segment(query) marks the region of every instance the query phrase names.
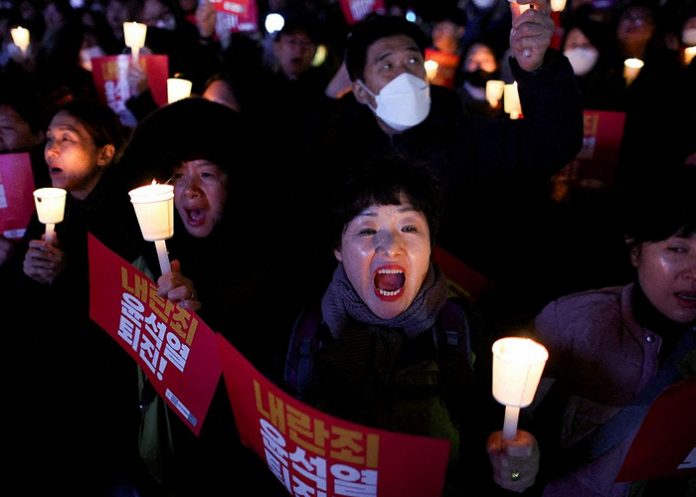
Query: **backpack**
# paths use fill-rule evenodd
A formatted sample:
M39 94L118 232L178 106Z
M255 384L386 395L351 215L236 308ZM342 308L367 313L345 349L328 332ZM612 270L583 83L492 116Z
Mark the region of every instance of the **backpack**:
M327 325L322 322L321 311L317 306L303 312L295 322L290 338L283 377L287 388L297 399L306 400L311 387L317 353L333 342ZM454 366L456 359L465 357L470 369L473 364L473 356L470 339L471 329L464 311L457 302L449 298L438 316L435 326L433 327L434 343L438 352L438 366L447 378L457 381L460 375L456 370L460 368Z

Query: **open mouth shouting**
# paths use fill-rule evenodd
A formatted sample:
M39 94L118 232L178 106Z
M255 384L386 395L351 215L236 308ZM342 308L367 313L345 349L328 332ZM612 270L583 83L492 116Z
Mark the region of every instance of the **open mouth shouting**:
M374 292L379 299L385 301L394 301L398 299L403 295L406 279L404 270L401 266L395 265L389 265L378 268L373 278Z

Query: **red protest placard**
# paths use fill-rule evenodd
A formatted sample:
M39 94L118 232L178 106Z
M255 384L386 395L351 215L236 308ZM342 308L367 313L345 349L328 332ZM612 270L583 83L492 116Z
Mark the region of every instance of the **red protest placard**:
M35 209L33 197L35 186L29 153L0 154L0 234L5 237L15 239L22 237Z
M157 296L155 284L140 271L114 253L90 234L88 239L90 292L90 317L127 351L147 375L154 388L195 434L199 433L208 410L221 373L215 334L196 314Z
M271 471L293 496L319 495L377 497L421 497L441 495L448 458L449 442L445 440L401 434L362 426L325 414L291 397L265 378L221 335L217 335L221 362L228 393L241 439L264 460Z
M127 78L129 65L131 61L131 55L125 54L92 58L93 69L92 74L100 99L119 115L126 110L126 101L133 96L129 87ZM139 55L139 62L147 75L148 85L153 98L159 107L167 104L167 79L169 75L168 60L167 55Z
M347 24L351 25L363 19L370 13L385 13L385 7L384 0L340 0L340 6Z
M611 186L615 178L623 135L626 116L624 112L585 110L583 114L584 128L583 146L575 159L558 173L554 176L553 180L557 187L571 188L600 189Z
M209 0L216 10L227 14L224 23L225 27L232 31L238 31L242 32L255 31L258 29L258 17L256 0Z
M684 475L696 475L696 377L691 377L666 389L652 404L631 446L617 477L617 481L634 481Z

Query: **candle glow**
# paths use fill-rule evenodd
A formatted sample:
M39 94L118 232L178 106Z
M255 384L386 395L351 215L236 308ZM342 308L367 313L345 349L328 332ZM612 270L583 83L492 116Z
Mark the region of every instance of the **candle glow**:
M130 199L135 211L143 237L147 241L155 242L161 273L171 272L165 241L173 236L173 216L174 204L173 200L174 194L172 185L158 184L153 180L152 184L136 188L129 192Z
M22 53L26 53L30 43L30 34L28 29L19 26L11 29L11 34L13 42L22 52Z
M147 30L147 25L136 22L123 22L124 42L127 47L131 48L132 57L134 62L138 62L139 53L140 49L145 46L145 42Z
M637 58L629 58L624 61L624 71L623 75L627 85L630 85L636 78L639 74L641 70L644 65L643 61Z
M517 86L517 82L504 85L504 112L510 114L510 119L518 119L522 112Z
M498 80L490 80L486 82L486 99L491 107L497 107L500 101L503 96L505 84L504 81Z
M429 59L424 62L424 66L426 70L426 76L428 81L430 82L434 79L437 74L439 65L437 61Z

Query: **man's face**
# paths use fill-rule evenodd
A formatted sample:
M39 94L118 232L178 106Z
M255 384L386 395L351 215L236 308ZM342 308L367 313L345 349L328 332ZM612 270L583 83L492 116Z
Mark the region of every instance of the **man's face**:
M378 94L385 85L395 78L403 73L409 73L421 79L426 79L423 55L415 41L407 35L395 35L376 40L368 49L363 77L363 82L373 94ZM374 99L359 83L353 82L353 91L358 101L375 107Z
M282 71L288 79L294 80L310 68L316 51L316 45L306 33L302 31L294 32L280 35L279 39L273 43L274 53Z

